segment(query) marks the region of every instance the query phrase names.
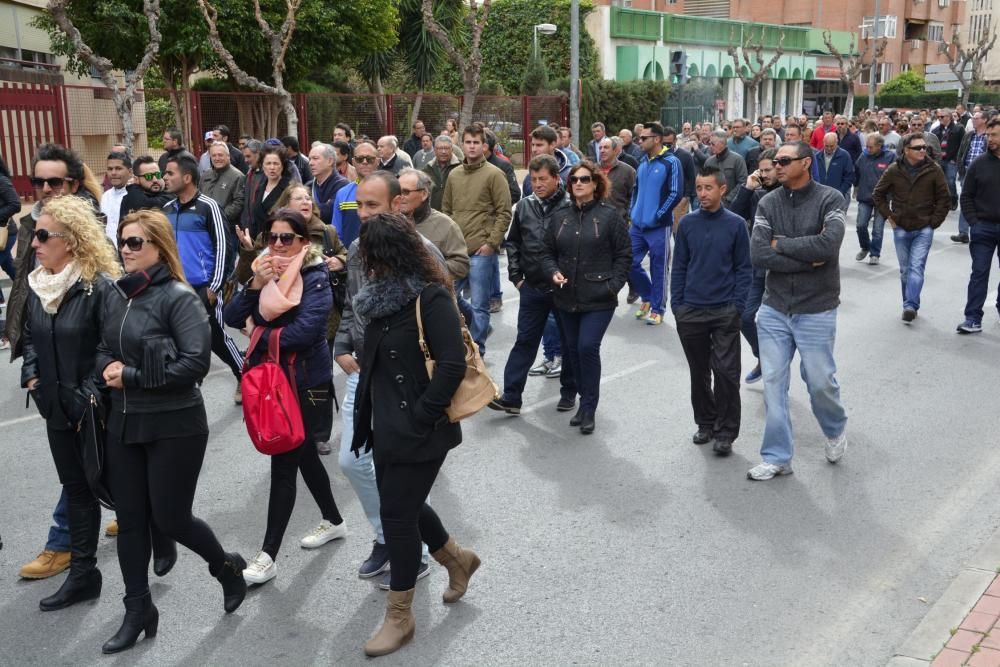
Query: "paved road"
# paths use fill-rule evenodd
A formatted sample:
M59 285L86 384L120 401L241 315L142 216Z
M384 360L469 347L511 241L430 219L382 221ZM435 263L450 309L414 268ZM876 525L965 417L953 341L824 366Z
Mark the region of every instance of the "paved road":
M465 443L450 456L431 498L450 531L480 552L484 564L463 603L445 608L439 599L447 578L439 566L417 587L417 641L379 664L882 665L913 628L950 580L1000 522L996 402L1000 324L989 309L981 336L957 337L969 267L967 247L950 244L954 214L935 238L920 318L912 328L901 325L897 271L891 241L879 267L855 263L856 239L849 233L842 251L843 301L837 347L843 395L849 414L850 447L841 465L828 465L802 383L793 383L792 406L799 447L795 475L764 484L746 481L745 472L757 459L764 410L760 385L743 388L744 427L733 456L723 461L692 445L687 370L674 328L639 325L622 304L604 345L605 377L596 435L582 438L555 410L556 382L531 379L521 419L482 413L465 426ZM16 389L17 366L2 366L0 384L9 388L0 404L3 461L0 490L0 665L362 664L361 645L382 620L383 594L353 573L370 548L371 533L334 456L325 459L351 533L347 540L307 553L296 540L320 519L303 485L274 581L252 592L238 613L224 618L220 592L199 558L183 549L174 572L152 585L161 616L160 636L117 658L102 659L99 646L118 628L123 590L112 539L101 538L100 553L106 592L99 602L43 615L36 603L59 583L18 581L16 568L39 551L58 490L40 421L24 409L24 394ZM229 403L234 383L219 364L205 384L212 434L195 508L217 531L225 546L251 556L263 538L269 463L249 445L239 411ZM509 286L488 357L497 375L515 334L516 294Z

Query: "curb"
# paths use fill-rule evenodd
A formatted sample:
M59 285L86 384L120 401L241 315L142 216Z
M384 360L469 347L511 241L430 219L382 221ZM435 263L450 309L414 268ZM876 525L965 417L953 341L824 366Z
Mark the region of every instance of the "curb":
M1000 563L1000 529L998 529L967 563L909 636L896 650L885 667L927 667L941 650L950 637L950 631L959 626L997 576Z

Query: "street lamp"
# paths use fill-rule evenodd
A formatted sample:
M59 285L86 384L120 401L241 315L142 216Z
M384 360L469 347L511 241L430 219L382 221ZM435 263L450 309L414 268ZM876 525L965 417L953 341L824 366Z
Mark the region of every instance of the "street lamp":
M539 47L538 36L539 32L546 35L556 34L557 28L556 24L546 23L541 23L543 24L538 24L533 27L533 55L535 59L539 59Z

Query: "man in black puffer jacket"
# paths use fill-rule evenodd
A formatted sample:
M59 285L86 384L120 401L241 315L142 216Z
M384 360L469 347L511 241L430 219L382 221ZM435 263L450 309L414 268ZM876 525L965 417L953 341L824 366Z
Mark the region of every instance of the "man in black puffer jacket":
M520 413L523 391L530 368L535 358L549 316L554 310L552 281L543 270L541 263L547 227L554 214L569 210L572 205L559 177L560 169L557 160L552 155L542 154L532 159L528 166L533 193L518 202L504 246L507 252L509 279L520 292L520 297L516 340L508 358L504 373L504 390L502 396L489 404L490 408L516 415ZM556 410L567 411L575 407L576 385L572 364L565 360L560 375L561 397ZM560 326L560 340L564 337Z

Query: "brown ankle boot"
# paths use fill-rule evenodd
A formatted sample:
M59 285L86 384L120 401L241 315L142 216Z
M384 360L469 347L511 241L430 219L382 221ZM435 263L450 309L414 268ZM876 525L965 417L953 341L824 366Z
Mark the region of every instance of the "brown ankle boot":
M389 591L386 612L383 624L374 636L365 644L364 649L366 655L372 657L387 655L398 650L413 638L415 629L415 621L411 611L414 589L406 591Z
M480 559L472 550L461 548L451 536L447 543L440 549L431 554L436 561L447 569L449 574L449 585L443 596L443 602L448 603L457 602L466 592L469 580L480 565Z

